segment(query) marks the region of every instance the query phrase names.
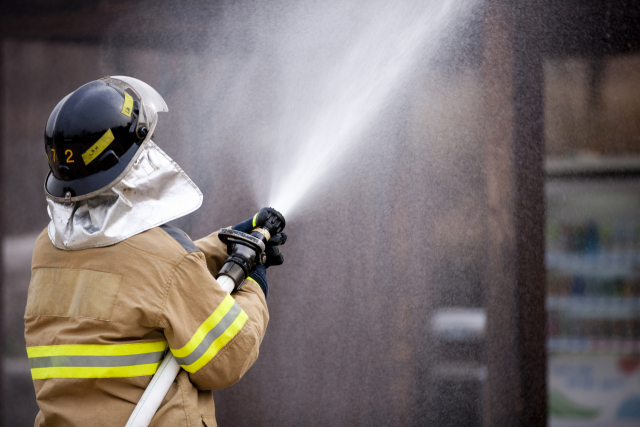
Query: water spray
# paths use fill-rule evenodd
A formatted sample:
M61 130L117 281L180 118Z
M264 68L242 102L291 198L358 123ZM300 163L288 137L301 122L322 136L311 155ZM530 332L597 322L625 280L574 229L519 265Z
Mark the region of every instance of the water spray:
M224 290L230 293L240 289L255 266L264 264L266 260L266 245L272 236L282 232L286 224L283 216L273 208L264 208L251 219L254 228L249 234L233 229L220 229L219 234L220 240L227 245L227 252L229 256L215 278ZM148 427L152 419L176 377L181 369L171 351L169 349L135 408L125 427Z
M272 193L267 201L278 206L285 215L289 215L333 169L364 141L363 137L376 116L380 113L398 88L406 79L418 59L433 56L445 38L446 30L453 19L469 8L476 0L436 0L424 2L374 3L374 8L369 10L371 19L364 25L359 36L343 53L343 57L316 81L312 78L308 79L317 90L302 106L296 103L291 108L296 117L305 113L304 105L309 106L309 120L291 130L289 139L278 134L279 146L286 157L296 161L292 168L272 168L275 175L285 171L283 176L274 176ZM265 262L267 242L284 228L285 224L281 215L269 214L267 218L254 217L253 229L248 233L230 229L220 229L219 237L227 246L228 258L217 276L218 283L229 293L239 289L254 267ZM126 426L147 427L181 368L169 351L151 381ZM295 141L295 145L282 144L282 140ZM259 181L264 183L264 173L259 174Z
M275 168L271 193L264 201L279 208L282 213L288 216L302 205L303 201L320 188L319 183L331 178L331 172L354 153L361 157L366 151L379 153L379 148L363 147L367 142L366 133L375 124L375 120L402 86L406 84L418 61L430 60L446 42L454 20L464 15L477 0L444 0L438 1L371 2L367 4L368 19L353 34L344 48L336 43L335 47L342 57L327 64L312 62L317 68L326 69L323 73L304 74L305 69L295 71L308 81L299 84L303 87L306 98L293 96L292 118L287 117L286 135L279 135L285 156L278 158L279 167ZM292 161L287 167L282 167L283 158ZM255 194L260 201L263 194Z

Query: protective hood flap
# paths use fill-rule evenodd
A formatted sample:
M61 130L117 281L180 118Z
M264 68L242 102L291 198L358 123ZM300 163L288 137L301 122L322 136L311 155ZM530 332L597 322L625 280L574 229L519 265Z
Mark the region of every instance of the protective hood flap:
M68 204L60 203L48 198L48 212L51 219L48 229L48 234L52 242L56 247L67 250L75 250L112 245L132 236L193 212L201 206L203 197L199 189L180 167L165 153L150 140L132 167L122 180L105 192L86 200Z

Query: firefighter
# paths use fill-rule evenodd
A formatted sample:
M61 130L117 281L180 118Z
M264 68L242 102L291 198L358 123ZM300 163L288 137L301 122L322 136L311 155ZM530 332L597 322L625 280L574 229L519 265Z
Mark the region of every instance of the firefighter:
M202 193L177 164L150 140L161 112L169 111L164 100L152 87L137 79L116 75L88 83L62 99L51 113L45 129L45 147L50 169L44 184L51 221L36 241L25 318L27 351L39 409L34 426L124 426L167 350L171 351L182 368L152 421L151 426L216 426L212 390L228 386L239 380L255 361L268 322L266 266L282 264L283 259L276 245L286 241L285 233L272 237L266 262L254 268L242 287L229 294L213 279L227 258L227 249L215 233L194 242L182 231L165 223L195 211L202 203ZM256 223L248 220L235 227L243 232Z

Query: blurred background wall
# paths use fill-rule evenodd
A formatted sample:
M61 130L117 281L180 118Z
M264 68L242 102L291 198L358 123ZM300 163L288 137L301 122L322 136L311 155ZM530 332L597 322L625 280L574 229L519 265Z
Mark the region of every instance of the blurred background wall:
M215 393L219 425L319 425L556 426L637 425L640 421L640 179L640 7L628 1L481 1L471 4L435 56L417 58L407 83L398 87L363 137L368 145L350 154L287 224L286 266L269 273L271 321L257 363L239 384ZM148 82L164 96L171 112L161 115L155 141L190 175L206 196L201 210L175 222L194 239L241 220L256 212L255 177L245 171L247 159L261 156L279 134L274 118L284 114L285 96L272 86L297 88L286 71L294 69L270 38L299 7L288 1L269 8L257 2L99 1L3 1L0 19L0 135L2 146L2 418L5 425L30 426L37 411L26 355L22 320L29 281L32 244L48 222L42 187L48 168L42 149L42 134L48 115L60 99L84 83L108 75L130 75ZM350 2L353 22L367 16L367 3ZM311 11L321 2L304 2Z

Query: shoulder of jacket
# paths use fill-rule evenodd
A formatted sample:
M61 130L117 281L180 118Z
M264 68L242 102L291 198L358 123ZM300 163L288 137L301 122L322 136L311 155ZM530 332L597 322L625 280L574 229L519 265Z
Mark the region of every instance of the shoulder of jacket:
M51 244L53 247L53 244L50 239L48 233L48 227L46 227L38 236L34 244L35 246L40 245L47 244Z
M37 264L48 256L44 255L60 250L54 246L50 239L48 235L47 228L45 228L38 236L34 243L34 246L32 254L32 266Z
M188 253L197 252L201 251L199 249L183 230L180 229L167 224L162 224L159 228L163 230L171 237L182 246L182 248Z
M199 252L199 249L183 231L175 227L164 224L163 226L156 227L131 237L127 239L123 242L137 249L145 252L151 255L166 259L171 262L190 253Z

